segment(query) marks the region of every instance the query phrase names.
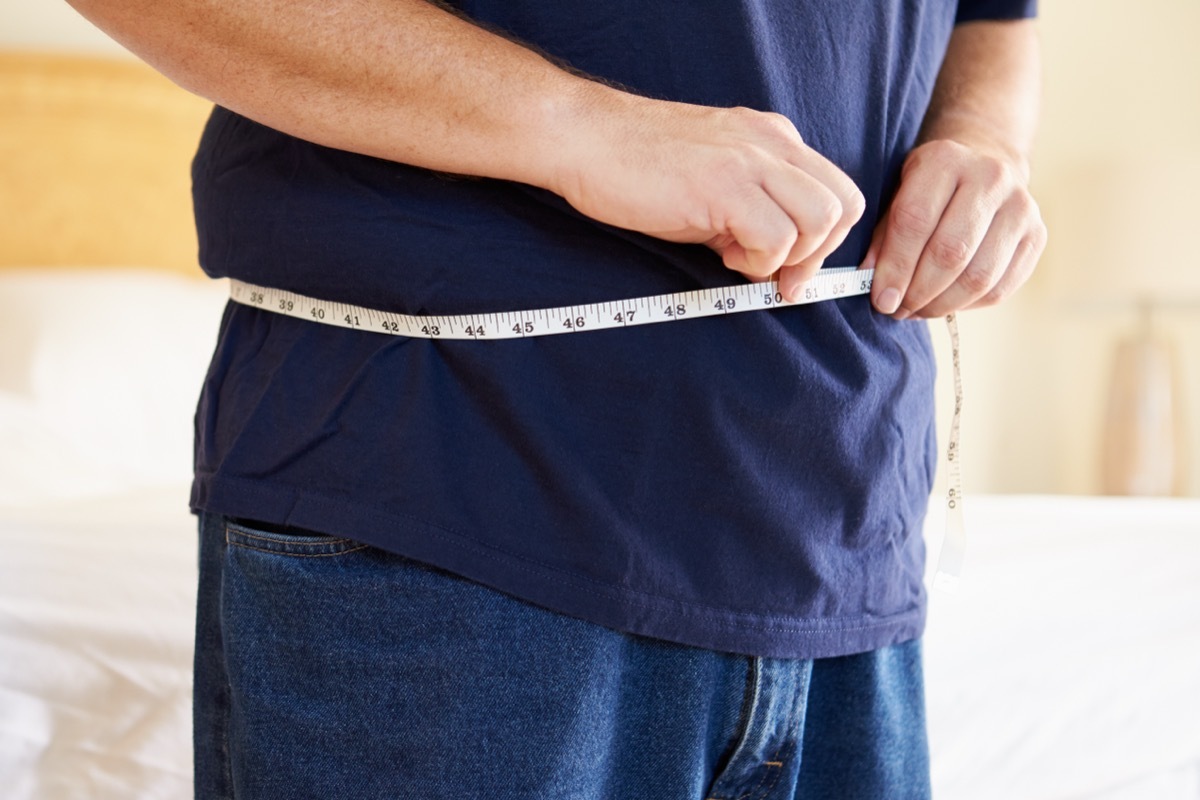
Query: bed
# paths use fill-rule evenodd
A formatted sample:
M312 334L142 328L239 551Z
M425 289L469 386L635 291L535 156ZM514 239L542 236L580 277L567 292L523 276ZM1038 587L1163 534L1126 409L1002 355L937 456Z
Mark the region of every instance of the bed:
M187 164L207 107L136 64L11 53L0 57L0 473L0 792L13 800L190 798L190 666L196 542L187 499L192 411L225 299L226 287L199 276L188 218ZM968 496L968 566L957 595L934 594L925 646L935 796L943 800L1180 800L1200 797L1200 501L1036 496ZM926 535L936 545L941 525L940 505L934 502Z

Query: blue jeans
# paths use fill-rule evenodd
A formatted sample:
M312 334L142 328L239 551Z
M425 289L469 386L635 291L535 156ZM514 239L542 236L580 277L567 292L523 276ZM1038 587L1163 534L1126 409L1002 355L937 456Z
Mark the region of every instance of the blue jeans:
M459 577L353 541L297 531L279 532L202 514L195 685L196 797L278 800L387 798L655 800L904 799L930 796L919 642L912 642L865 654L813 661L758 658L715 652L624 634L535 607Z

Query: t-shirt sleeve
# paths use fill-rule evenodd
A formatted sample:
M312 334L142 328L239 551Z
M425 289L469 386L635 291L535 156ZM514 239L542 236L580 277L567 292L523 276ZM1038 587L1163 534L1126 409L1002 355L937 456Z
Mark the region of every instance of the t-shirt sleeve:
M980 20L1007 20L1028 18L1036 16L1038 0L959 0L956 18L956 23Z

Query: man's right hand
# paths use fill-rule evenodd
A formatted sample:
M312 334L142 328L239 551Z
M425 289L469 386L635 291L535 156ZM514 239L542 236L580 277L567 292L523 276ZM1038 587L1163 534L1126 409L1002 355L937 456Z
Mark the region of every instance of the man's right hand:
M549 187L581 212L600 221L674 242L704 243L719 253L727 267L757 281L778 275L782 293L791 300L802 282L810 278L863 214L865 204L861 192L844 172L804 143L793 124L784 116L742 108L722 109L652 100L616 93L584 105L585 111L567 122L568 135L556 157Z
M604 222L673 241L706 244L721 254L727 266L757 280L779 273L783 292L790 296L842 240L863 212L863 198L846 175L806 145L790 122L778 115L742 109L720 109L642 98L569 73L526 47L485 30L423 0L79 0L69 0L79 11L179 84L257 122L318 144L441 171L519 181L556 191L584 214Z

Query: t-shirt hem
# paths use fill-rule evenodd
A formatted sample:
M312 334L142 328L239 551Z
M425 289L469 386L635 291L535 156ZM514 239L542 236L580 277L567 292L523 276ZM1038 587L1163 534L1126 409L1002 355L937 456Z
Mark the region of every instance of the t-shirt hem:
M924 603L893 615L826 619L750 613L663 597L577 575L495 547L420 519L370 506L256 480L198 475L193 483L190 503L192 510L303 528L355 539L368 545L443 569L535 605L619 631L705 649L771 658L822 658L851 655L920 638L926 624Z

